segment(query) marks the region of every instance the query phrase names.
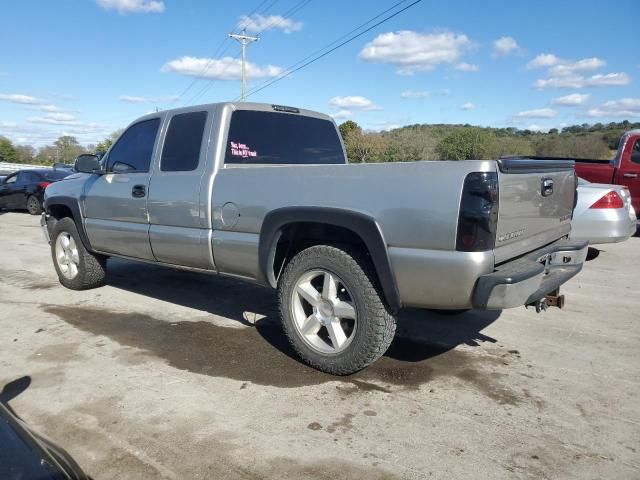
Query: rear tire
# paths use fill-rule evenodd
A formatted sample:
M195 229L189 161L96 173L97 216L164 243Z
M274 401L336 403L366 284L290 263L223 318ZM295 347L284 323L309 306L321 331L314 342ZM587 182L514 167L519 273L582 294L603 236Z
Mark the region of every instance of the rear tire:
M27 199L27 204L26 202L28 213L32 215L40 215L42 212L42 205L40 201L36 196L32 195L30 195Z
M53 261L60 283L67 288L74 290L84 290L98 287L104 285L106 274L106 257L89 252L84 246L80 237L73 219L66 217L56 222L51 231L51 252Z
M292 347L303 361L314 368L335 375L349 375L365 368L385 353L394 337L397 322L383 299L374 271L368 259L349 249L324 245L318 245L301 250L287 265L279 283L279 302L283 328Z

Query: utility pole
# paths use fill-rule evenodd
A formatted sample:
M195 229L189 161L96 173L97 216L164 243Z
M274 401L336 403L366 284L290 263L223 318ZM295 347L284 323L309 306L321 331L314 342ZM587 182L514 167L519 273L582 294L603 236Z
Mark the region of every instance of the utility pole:
M246 47L249 43L254 42L260 39L257 37L247 36L245 31L243 28L242 34L238 35L233 33L227 34L232 38L240 42L242 49L242 91L241 100L244 101L246 100Z

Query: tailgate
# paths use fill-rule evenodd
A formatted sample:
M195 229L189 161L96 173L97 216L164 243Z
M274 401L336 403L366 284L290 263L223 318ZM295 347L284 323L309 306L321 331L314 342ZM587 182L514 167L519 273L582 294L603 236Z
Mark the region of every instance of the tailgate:
M499 206L497 230L495 244L495 262L501 263L555 241L570 232L572 211L574 207L576 187L576 180L573 160L538 160L515 158L498 160L499 198Z

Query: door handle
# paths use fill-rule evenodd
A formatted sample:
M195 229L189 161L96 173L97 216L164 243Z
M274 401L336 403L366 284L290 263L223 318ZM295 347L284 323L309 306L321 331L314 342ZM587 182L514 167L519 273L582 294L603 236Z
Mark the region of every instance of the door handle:
M135 198L141 198L145 197L146 193L146 187L143 185L134 185L132 189L132 196Z
M638 176L638 174L636 173L624 173L623 176L625 178L637 178Z

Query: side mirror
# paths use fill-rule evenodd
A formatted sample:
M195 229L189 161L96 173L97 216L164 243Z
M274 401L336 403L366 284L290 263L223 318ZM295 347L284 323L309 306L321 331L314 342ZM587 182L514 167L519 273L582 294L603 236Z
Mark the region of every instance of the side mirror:
M83 173L103 173L98 156L91 154L82 154L77 157L75 161L75 171Z

